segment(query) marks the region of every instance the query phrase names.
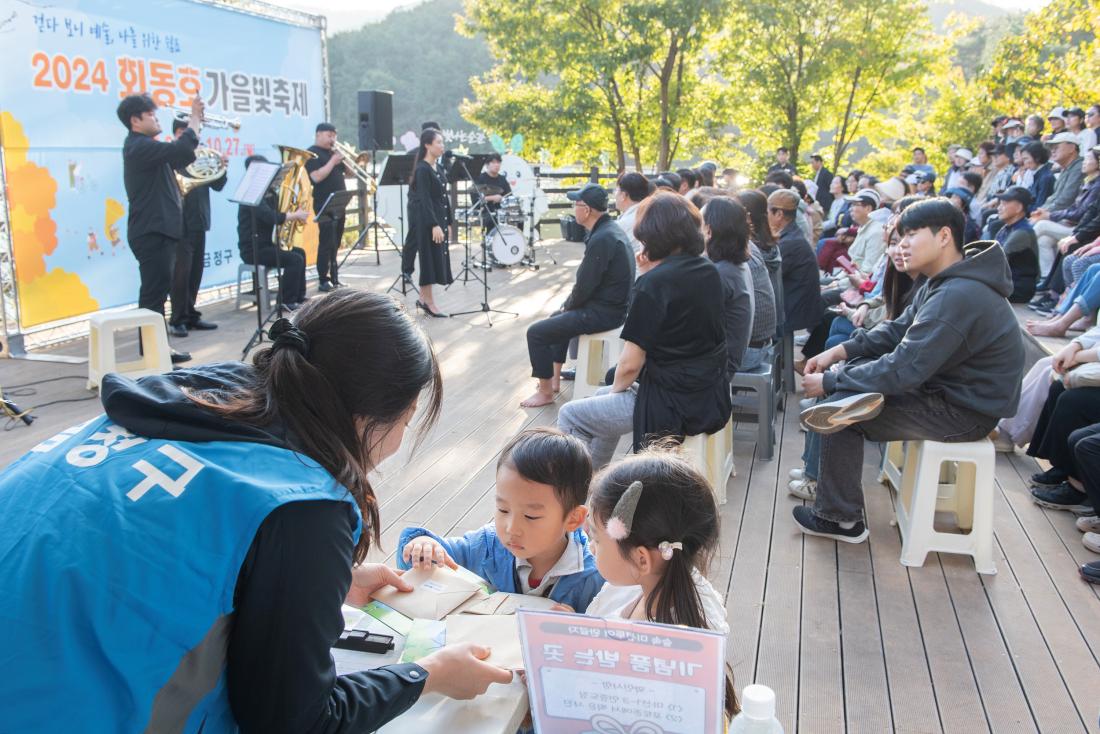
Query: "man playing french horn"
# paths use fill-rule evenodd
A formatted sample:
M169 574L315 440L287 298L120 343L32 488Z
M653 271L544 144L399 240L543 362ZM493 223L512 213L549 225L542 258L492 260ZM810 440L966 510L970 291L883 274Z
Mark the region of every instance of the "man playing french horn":
M169 324L169 334L175 337L186 337L190 330L207 330L216 329L218 325L202 319L202 314L196 308L196 300L203 276L206 233L211 226L210 205L210 190L220 191L226 186L228 159L223 153L219 153L222 175L200 185L194 185L183 197L183 235L178 244L171 289L172 315ZM174 118L171 127L177 141L188 127L188 122Z
M117 107L117 116L129 132L123 145L124 181L128 202L127 241L139 265L140 286L138 298L138 306L163 314L171 287L177 250L184 233L182 199L174 171L194 162L205 105L198 96L193 100L187 126L173 142L160 142L154 138L161 132L156 103L148 94L126 96ZM172 351L171 358L173 363L189 361L189 353Z

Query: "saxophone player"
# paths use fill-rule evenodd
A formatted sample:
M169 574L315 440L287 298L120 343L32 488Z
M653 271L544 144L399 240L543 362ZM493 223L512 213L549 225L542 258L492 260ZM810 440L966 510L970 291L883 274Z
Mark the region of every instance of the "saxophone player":
M173 170L184 167L194 161L205 104L198 96L193 99L188 124L174 142L158 142L154 137L162 131L156 114L157 105L148 94L128 95L119 104L116 111L119 121L129 130L123 146L124 181L128 202L127 240L138 263L140 282L138 305L163 315L172 280L176 254L183 235L183 218L182 199ZM190 360L190 354L173 350L170 357L174 364Z
M210 190L220 191L226 186L227 176L222 176L209 185L199 186L183 197L183 235L178 244L170 294L172 306L172 314L169 325L169 334L175 337L186 337L190 330L211 330L217 328L217 324L202 319L202 314L195 307L203 273L206 233L210 228ZM188 122L175 118L172 124L173 135L178 141L188 127ZM222 163L228 166L228 158L221 153Z

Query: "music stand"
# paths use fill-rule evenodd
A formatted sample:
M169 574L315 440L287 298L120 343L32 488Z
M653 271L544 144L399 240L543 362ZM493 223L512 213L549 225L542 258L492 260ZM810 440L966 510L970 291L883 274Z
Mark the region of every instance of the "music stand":
M390 241L403 257L404 253L403 249L407 235L405 228L405 205L406 199L404 187L408 186L412 175L415 156L407 152L403 154L394 154L388 155L378 182L378 186L389 185L399 185L399 196L402 246L398 247L391 239ZM386 293L399 290L404 297L410 287L419 296L419 290L407 276L402 271L388 288ZM376 260L380 264L380 258L378 252L378 239L376 234L375 240ZM377 225L377 208L375 214L375 222ZM388 238L389 234L382 230Z
M255 345L262 343L264 335L264 325L275 313L282 317L281 264L278 247L276 247L276 269L279 288L276 299L276 307L265 320L263 314L258 257L258 240L256 208L262 204L264 198L277 180L282 181L294 165L257 161L248 166L243 179L229 201L249 208L252 236L253 274L256 286L257 320L257 327L242 350L242 360Z
M322 225L334 222L345 217L347 208L359 194L358 190L343 189L332 193L328 196L313 219L318 225ZM365 236L368 229L364 227L359 237L350 249L345 253L344 257L337 266L337 270L343 267L344 263L352 251L356 249ZM341 243L337 241L336 246L338 252Z

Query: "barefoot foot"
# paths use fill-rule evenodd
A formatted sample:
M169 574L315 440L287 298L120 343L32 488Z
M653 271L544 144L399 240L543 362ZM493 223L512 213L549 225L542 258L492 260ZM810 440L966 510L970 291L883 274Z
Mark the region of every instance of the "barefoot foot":
M551 378L551 388L554 395L560 393L561 385L560 378Z
M1026 328L1029 333L1036 336L1057 337L1064 336L1067 328L1057 321L1045 322L1032 324L1028 324Z
M1093 320L1087 317L1082 317L1071 324L1067 329L1071 331L1085 331L1093 327L1094 323Z
M534 408L548 405L554 402L554 398L553 394L545 393L537 390L533 395L521 402L521 407L528 408Z

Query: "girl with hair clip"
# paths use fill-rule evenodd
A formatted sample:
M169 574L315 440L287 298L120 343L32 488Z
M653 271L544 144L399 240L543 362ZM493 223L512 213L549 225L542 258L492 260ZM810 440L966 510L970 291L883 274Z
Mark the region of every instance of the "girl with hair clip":
M728 634L729 628L722 598L705 577L706 566L715 551L719 537L718 513L712 490L704 477L690 464L671 451L652 448L608 466L595 477L590 491L587 530L599 572L607 581L587 609L586 615L688 626ZM732 672L727 668L725 691L725 714L730 719L741 710L733 687Z

